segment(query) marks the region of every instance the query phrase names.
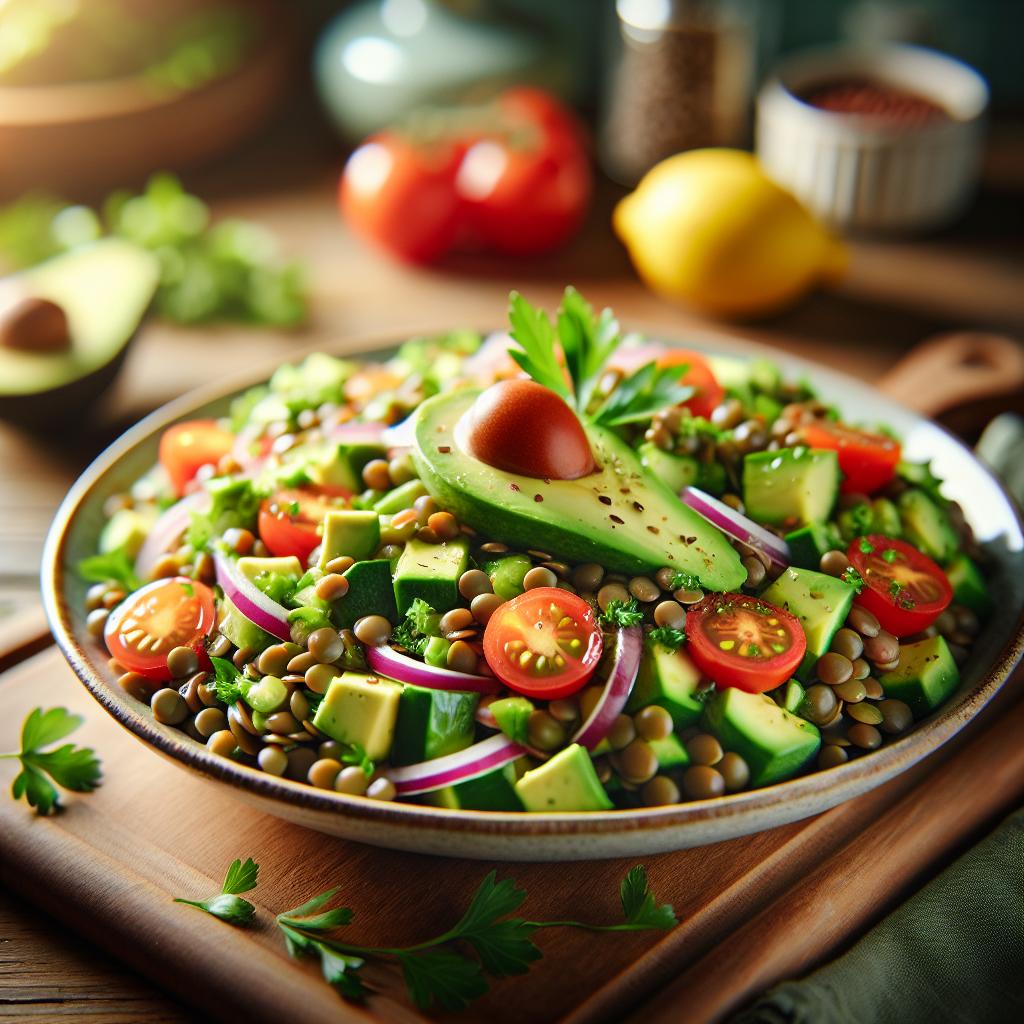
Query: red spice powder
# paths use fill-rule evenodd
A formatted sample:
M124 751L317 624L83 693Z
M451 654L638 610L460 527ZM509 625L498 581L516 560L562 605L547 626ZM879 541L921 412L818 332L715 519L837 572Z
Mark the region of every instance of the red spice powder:
M942 118L949 118L949 114L939 105L924 97L897 87L865 79L849 79L818 85L805 92L802 97L804 101L818 108L834 112L881 118L913 124L918 124Z

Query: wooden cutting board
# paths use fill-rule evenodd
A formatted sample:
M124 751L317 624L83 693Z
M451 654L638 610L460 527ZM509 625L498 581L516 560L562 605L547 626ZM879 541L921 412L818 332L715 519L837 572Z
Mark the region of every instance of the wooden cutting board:
M412 1022L425 1020L409 1004L398 972L379 968L366 972L375 992L363 1008L343 1002L310 965L287 958L272 916L335 884L355 914L351 936L364 944L417 942L453 924L490 864L386 851L326 837L257 813L157 755L102 713L53 646L35 654L24 619L17 639L0 647L8 668L0 677L0 750L13 748L22 718L35 706L63 705L87 717L73 740L94 747L102 757L105 781L94 795L67 797L65 813L41 820L23 804L0 798L0 880L181 998L219 1019L307 1023L330 1021ZM816 818L729 843L650 858L645 863L658 898L673 902L682 923L673 932L610 936L551 930L539 939L544 955L527 976L495 982L490 993L462 1014L438 1014L442 1019L491 1022L612 1021L633 1013L645 1021L678 1019L679 999L686 1001L688 1022L718 1019L776 981L805 970L847 943L997 820L1024 796L1024 704L1016 700L1022 687L1010 683L995 706L958 741L888 785ZM524 913L533 919L575 917L611 922L617 914L617 884L632 862L496 865L500 877L512 877L528 890ZM261 864L257 923L246 930L229 926L171 900L214 893L230 860L247 855ZM14 767L0 768L5 790Z

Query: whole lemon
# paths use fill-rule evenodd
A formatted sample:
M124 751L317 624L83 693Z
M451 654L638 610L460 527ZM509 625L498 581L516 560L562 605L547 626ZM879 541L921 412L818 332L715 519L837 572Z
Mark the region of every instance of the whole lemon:
M613 213L613 227L627 248L638 273L652 289L711 313L729 316L752 316L774 312L787 306L819 282L838 279L846 264L845 250L792 195L767 177L752 154L728 148L687 151L660 162L643 177L635 191L620 201Z

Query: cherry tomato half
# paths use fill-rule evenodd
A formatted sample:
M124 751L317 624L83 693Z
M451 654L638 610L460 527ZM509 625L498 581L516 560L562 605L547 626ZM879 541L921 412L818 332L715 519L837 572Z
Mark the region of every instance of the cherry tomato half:
M946 574L935 562L906 542L880 535L870 535L853 540L848 550L848 559L864 580L865 586L854 602L874 613L883 628L898 637L908 636L925 629L934 622L952 600L952 589Z
M232 450L235 439L234 435L221 427L213 420L195 420L176 424L163 432L159 446L159 461L167 473L176 493L180 496L185 492L187 485L202 466L216 463Z
M700 670L720 687L733 687L752 693L766 692L786 681L800 664L806 651L806 639L800 622L791 614L753 596L731 593L710 595L689 610L686 619L687 651Z
M679 380L680 384L691 386L695 389L694 395L683 404L695 416L710 418L712 412L721 403L725 396L725 391L719 383L705 357L696 351L674 349L657 358L657 366L660 368L685 364L689 367Z
M840 490L846 493L873 494L892 480L901 456L901 445L892 438L863 431L826 420L816 420L803 427L801 432L807 444L813 448L835 450L838 454L839 466L844 476Z
M603 639L593 608L581 598L558 588L543 587L529 590L501 605L488 622L484 636L484 653L487 663L496 676L511 689L527 696L547 700L567 697L582 688L597 667L603 647Z
M131 671L155 680L165 681L171 678L167 665L167 655L175 646L191 647L201 655L201 663L207 664L203 640L213 629L216 619L213 590L202 583L182 576L154 581L133 593L114 609L105 626L105 641L111 656Z
M304 566L310 554L322 539L321 526L328 511L347 506L346 493L341 489L305 487L279 490L261 504L258 520L258 530L261 539L274 556L283 557L295 555Z

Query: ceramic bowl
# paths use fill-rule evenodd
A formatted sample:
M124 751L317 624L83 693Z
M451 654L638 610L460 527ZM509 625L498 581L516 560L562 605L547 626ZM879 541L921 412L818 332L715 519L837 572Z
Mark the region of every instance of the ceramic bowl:
M574 814L455 811L346 796L275 777L214 754L179 730L155 722L148 705L129 697L117 684L102 646L88 635L84 618L85 585L75 574L77 560L93 552L104 520L103 502L110 495L124 490L155 461L160 431L177 420L223 414L233 394L266 378L273 367L233 382L199 389L163 407L135 426L94 461L67 495L51 527L44 556L42 585L46 609L57 642L82 682L109 713L154 750L263 811L322 832L365 843L432 854L513 861L595 859L645 855L711 843L761 831L813 815L880 785L931 753L967 725L1005 681L1024 651L1021 616L1024 605L1024 537L1016 508L990 472L953 436L853 379L756 345L714 339L685 345L742 357L770 356L791 376L808 375L823 395L856 420L888 422L904 439L908 459L933 459L936 472L948 481L947 493L961 503L978 536L996 556L991 585L997 610L979 639L958 690L942 708L902 738L847 764L769 787L704 801L650 809Z

